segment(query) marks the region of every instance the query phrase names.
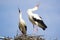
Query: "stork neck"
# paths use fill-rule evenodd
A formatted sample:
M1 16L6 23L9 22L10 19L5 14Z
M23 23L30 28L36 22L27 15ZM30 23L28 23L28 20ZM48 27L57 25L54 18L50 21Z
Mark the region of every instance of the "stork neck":
M38 7L36 5L34 8L30 9L28 9L27 13L31 15L31 13L32 15L34 11L38 10Z
M20 18L22 18L22 13L20 13Z
M28 12L27 10L28 15L32 15L34 13L30 10L32 9L28 9Z
M30 10L34 11L38 10L38 7L35 7Z

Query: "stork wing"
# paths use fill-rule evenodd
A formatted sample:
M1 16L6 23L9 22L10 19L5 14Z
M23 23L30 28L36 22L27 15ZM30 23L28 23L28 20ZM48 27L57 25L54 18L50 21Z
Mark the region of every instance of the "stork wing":
M46 30L44 29L48 27L44 24L43 20L42 20L38 18L34 18L36 17L32 16L33 20L42 25L43 26L43 30ZM41 17L40 16L40 18L41 18Z
M25 28L27 32L27 26L25 24Z
M19 27L20 31L24 34L26 34L27 28L27 26L25 25L23 25L19 23Z

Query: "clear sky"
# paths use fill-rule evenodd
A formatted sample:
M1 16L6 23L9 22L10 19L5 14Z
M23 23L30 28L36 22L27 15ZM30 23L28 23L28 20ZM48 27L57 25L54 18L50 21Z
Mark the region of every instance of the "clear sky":
M47 40L51 38L51 40L55 39L57 36L58 40L60 40L60 0L0 0L0 36L7 36L14 37L14 35L16 35L18 29L19 31L18 27L19 17L18 8L20 8L23 14L23 18L26 22L28 30L27 29L27 34L32 34L33 32L33 28L31 22L29 21L27 13L26 14L27 9L32 8L37 4L40 3L39 9L35 12L35 13L40 15L43 19L43 20L47 26L48 28L44 31L40 28L38 26L38 32L35 32L35 34L44 35L44 36L46 39Z

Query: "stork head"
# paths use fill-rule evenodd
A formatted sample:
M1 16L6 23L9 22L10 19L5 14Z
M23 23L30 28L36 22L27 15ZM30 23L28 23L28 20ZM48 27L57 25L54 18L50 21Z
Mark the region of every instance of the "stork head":
M39 7L40 3L39 3L34 7Z
M35 5L35 7L33 9L33 11L38 10L39 6L39 4Z
M21 12L19 8L18 7L19 14Z

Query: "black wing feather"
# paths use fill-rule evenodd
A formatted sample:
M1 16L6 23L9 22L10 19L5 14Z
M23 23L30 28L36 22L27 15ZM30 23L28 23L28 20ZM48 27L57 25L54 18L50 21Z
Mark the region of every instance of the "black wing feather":
M27 30L27 26L25 26L26 32Z

